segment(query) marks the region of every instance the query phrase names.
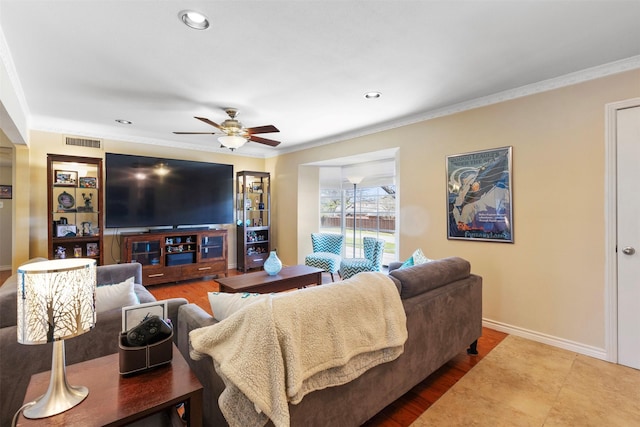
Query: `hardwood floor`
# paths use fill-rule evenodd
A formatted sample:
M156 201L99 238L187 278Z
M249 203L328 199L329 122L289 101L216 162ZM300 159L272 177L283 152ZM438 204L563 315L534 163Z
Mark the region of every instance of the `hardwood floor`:
M407 427L414 421L507 336L507 334L483 327L483 335L478 341L479 356L469 356L464 352L455 357L434 373L387 407L363 425L369 427ZM211 310L207 296L207 292L219 291L219 287L215 280L196 280L179 283L149 286L149 291L159 300L174 297L182 297L198 305L211 314ZM332 280L326 273L323 277L323 283L328 283ZM230 270L229 275L243 274L235 270Z
M483 335L478 341L478 356L469 356L465 352L456 356L431 375L364 424L367 427L407 427L412 423L455 384L459 380L508 335L488 328L483 328Z
M2 270L4 271L0 271L0 284L3 284L11 275L11 271L9 270Z
M479 356L469 356L465 353L459 354L442 367L379 413L365 424L366 427L407 427L414 421L507 336L507 334L483 327L483 334L478 343ZM219 287L215 280L195 280L177 283L149 286L149 291L159 300L174 297L182 297L193 303L197 304L210 314L211 310L207 296L208 292L218 291ZM0 283L10 276L10 271L0 272ZM332 280L326 273L323 277L323 283L328 283ZM230 270L229 275L236 275L243 274L235 270Z

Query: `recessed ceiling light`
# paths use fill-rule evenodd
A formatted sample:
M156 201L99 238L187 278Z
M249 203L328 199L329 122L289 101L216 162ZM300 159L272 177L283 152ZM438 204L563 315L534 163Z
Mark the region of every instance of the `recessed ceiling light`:
M370 92L366 92L363 96L367 99L376 99L381 97L381 93L380 92L372 91Z
M132 124L132 122L128 120L122 119L116 119L115 121L122 124L126 124L128 125Z
M206 30L209 26L209 22L206 16L198 12L188 10L184 10L179 13L180 18L184 24L191 28L199 30Z

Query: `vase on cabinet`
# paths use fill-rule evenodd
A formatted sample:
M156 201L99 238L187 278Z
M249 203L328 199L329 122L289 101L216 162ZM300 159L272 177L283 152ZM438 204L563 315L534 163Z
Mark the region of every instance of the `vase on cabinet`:
M265 261L263 267L267 274L272 276L278 274L282 267L282 263L277 256L276 251L271 251L269 257Z

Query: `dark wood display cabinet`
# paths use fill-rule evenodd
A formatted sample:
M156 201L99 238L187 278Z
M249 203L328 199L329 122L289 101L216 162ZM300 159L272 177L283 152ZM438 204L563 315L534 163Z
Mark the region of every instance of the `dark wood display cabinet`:
M265 172L241 171L236 173L236 197L237 245L237 269L244 272L250 269L262 268L265 260L269 257L271 236L270 217L271 200L270 195L270 174Z
M139 262L143 267L143 285L149 285L179 281L210 276L228 275L228 255L227 230L222 229L200 230L179 229L158 232L126 233L121 233L121 262Z
M102 204L103 200L102 177L102 158L94 158L47 154L47 169L48 249L48 259L55 259L77 257L96 259L98 265L103 264L103 225Z

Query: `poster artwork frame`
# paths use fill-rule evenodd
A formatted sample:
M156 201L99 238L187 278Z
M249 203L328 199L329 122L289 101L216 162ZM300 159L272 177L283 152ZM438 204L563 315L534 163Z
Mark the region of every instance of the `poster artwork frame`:
M78 177L78 172L70 170L54 170L54 186L61 187L77 187Z
M12 185L0 185L0 199L12 199Z
M503 147L446 156L447 230L447 239L452 240L482 241L489 242L514 243L513 222L512 146Z

